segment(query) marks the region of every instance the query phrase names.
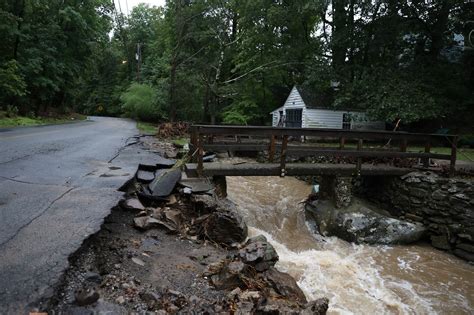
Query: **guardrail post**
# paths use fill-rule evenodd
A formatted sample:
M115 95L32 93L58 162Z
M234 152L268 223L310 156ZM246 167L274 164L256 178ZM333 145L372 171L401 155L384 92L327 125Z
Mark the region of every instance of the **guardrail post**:
M357 160L357 167L356 165L357 171L357 175L359 176L361 172L361 169L362 161L361 157L358 157ZM358 139L357 148L358 151L362 150L363 140L364 139Z
M197 129L196 127L192 127L191 132L191 140L190 138L191 146L191 150L190 150L192 154L197 150L198 146L198 138ZM192 156L192 160L195 161L196 161L196 156Z
M344 149L345 143L345 137L340 137L339 149L342 149L340 150Z
M198 175L200 178L203 174L203 157L204 153L203 146L204 138L203 140L203 136L200 132L198 139L198 144L197 163L198 163L197 170Z
M273 164L275 152L275 146L276 136L274 135L272 135L270 139L269 154L269 162Z
M456 171L455 168L457 156L457 146L458 136L454 136L451 143L451 150L450 169L450 176L454 176Z
M408 139L404 138L401 140L400 147L400 152L406 152L407 150L407 140Z
M427 140L429 141L425 144L424 152L429 154L431 150L431 141ZM429 162L430 158L428 157L423 159L423 166L426 168L430 167L429 166Z
M288 139L288 135L284 135L283 138L281 148L280 171L281 170L280 176L283 177L285 176L286 172L286 165L287 149Z

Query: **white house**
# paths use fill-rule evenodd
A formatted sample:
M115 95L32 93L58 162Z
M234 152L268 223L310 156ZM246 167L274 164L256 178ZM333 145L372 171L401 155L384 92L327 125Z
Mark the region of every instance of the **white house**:
M385 130L385 123L378 121L369 121L364 112L340 109L336 110L330 109L329 104L328 97L323 95L318 95L300 87L294 86L291 91L286 101L282 107L276 109L270 113L272 116L272 126L296 127L305 128L353 129L374 129Z

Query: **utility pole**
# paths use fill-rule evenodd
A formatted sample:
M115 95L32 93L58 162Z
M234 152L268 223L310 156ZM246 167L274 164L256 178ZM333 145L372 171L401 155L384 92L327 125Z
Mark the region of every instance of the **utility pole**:
M142 57L141 54L141 44L139 43L137 43L137 49L135 57L136 57L137 65L137 82L140 82L140 78L141 62Z

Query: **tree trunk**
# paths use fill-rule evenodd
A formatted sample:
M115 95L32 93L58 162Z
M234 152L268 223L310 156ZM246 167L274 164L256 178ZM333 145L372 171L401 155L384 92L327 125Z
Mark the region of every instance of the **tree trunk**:
M347 15L345 7L347 0L333 0L332 3L333 17L332 40L332 63L333 67L338 75L344 65L346 56L347 46L347 42L346 38L347 34L347 24L346 26L347 19Z

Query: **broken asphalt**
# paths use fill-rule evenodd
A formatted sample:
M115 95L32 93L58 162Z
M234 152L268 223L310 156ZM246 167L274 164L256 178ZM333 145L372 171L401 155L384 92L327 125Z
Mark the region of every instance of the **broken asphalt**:
M77 250L87 237L99 230L104 218L110 213L111 208L117 204L123 194L116 190L129 178L133 176L138 164L155 164L164 161L161 157L147 149L138 140L135 122L125 119L93 117L87 121L73 124L5 130L0 131L0 284L0 313L26 313L33 309L39 302L53 295L55 285L68 265L68 257Z

